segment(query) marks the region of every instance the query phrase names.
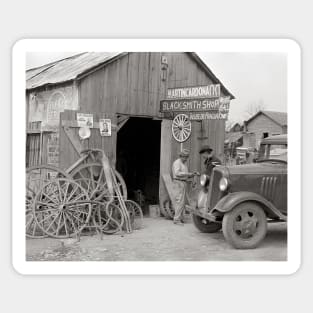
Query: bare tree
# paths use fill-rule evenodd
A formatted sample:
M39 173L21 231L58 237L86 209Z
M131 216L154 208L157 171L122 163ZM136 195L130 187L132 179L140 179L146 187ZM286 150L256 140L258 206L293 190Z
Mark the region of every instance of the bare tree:
M258 101L254 101L250 103L249 104L246 109L245 112L247 116L247 118L249 118L254 115L258 112L266 109L266 107L264 103L263 99L259 99Z
M225 125L225 129L226 131L230 131L231 127L233 126L235 122L232 120L226 120Z

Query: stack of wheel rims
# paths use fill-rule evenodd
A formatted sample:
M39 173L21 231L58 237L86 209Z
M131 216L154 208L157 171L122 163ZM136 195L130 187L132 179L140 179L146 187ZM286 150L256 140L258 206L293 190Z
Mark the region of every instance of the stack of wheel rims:
M35 166L27 169L26 196L26 236L32 238L42 238L47 236L57 238L66 238L79 235L85 230L95 229L97 232L101 232L107 234L113 234L124 229L124 219L117 201L111 201L109 195L104 173L101 164L95 163L88 163L80 166L69 174L56 167L48 165ZM133 229L141 228L143 216L140 206L135 202L127 199L127 189L124 180L118 172L115 172L117 182L130 217Z

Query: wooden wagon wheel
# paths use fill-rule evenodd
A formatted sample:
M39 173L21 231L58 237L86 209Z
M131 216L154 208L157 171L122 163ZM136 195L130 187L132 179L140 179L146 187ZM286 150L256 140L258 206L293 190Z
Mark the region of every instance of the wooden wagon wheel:
M172 205L172 203L169 199L164 205L164 208L167 213L168 217L171 219L173 219L175 214L175 210Z
M70 179L71 178L69 174L57 167L50 165L44 164L42 165L32 166L26 169L26 188L29 188L36 194L42 187L44 185L52 179L59 178L66 178Z
M175 214L175 210L170 199L169 199L164 202L164 206L163 207L164 211L166 211L167 216L165 216L166 218L173 219ZM191 204L191 200L192 201L187 192L186 195L186 202L190 204Z
M102 164L98 163L88 163L80 166L73 170L70 174L74 180L79 179L80 183L86 186L91 183L90 189L93 190L90 195L90 199L94 200L109 199L109 192L107 188L107 184ZM127 188L124 180L122 176L115 170L114 172L116 176L117 182L120 188L123 198L127 200ZM85 179L86 181L85 183L81 182ZM101 193L98 191L101 190Z
M187 115L185 114L179 114L173 119L172 126L172 134L176 141L180 142L180 143L184 142L190 137L191 133L191 123Z
M124 216L121 210L118 206L111 202L107 202L91 201L93 208L93 212L92 217L94 226L100 231L106 234L113 234L117 232L122 230L122 227L124 223Z
M30 167L26 169L26 237L31 238L43 238L48 236L41 231L41 230L38 226L32 214L32 202L37 192L48 182L52 179L60 177L64 177L71 178L68 174L62 170L54 166L45 164L47 165L38 165Z
M91 215L91 206L89 197L86 191L77 183L75 181L64 178L59 178L49 182L40 189L33 202L32 209L34 218L39 228L47 235L56 238L67 238L79 234L88 223Z
M129 213L130 217L131 225L132 225L132 229L139 229L143 227L143 213L140 206L135 201L129 200L125 200L125 205Z
M32 213L32 206L33 200L35 197L35 192L28 187L26 189L26 215L25 219L26 223L25 227L26 237L31 238L43 238L48 236L44 233L42 231L38 226L36 222Z

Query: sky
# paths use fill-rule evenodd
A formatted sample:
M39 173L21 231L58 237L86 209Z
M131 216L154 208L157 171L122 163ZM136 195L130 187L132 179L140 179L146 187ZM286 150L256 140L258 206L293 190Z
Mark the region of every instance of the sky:
M207 53L203 52L198 54L201 58L224 85L235 97L231 102L229 116L229 124L246 121L259 107L266 110L287 112L287 55L282 53L229 53ZM51 53L43 52L32 52L27 54L26 59L26 67L31 68L35 67L79 53L77 52L55 52Z

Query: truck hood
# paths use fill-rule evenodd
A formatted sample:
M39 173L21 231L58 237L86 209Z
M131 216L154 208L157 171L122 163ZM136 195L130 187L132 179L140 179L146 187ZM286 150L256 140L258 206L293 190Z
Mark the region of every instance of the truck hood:
M223 172L227 170L229 176L235 175L242 174L240 175L249 174L270 174L281 173L281 171L287 167L287 164L282 163L270 162L263 162L261 163L255 163L242 165L226 166L225 165L224 169L220 168Z

